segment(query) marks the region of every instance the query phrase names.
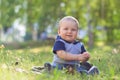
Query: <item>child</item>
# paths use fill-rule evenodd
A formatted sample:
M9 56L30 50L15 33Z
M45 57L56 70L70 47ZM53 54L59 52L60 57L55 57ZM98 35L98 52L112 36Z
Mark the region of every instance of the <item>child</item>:
M53 49L54 57L52 64L46 63L45 64L45 65L49 65L50 67L50 65L54 68L56 68L60 70L62 70L64 68L68 68L70 66L76 70L76 71L81 73L85 72L87 74L99 74L99 72L97 68L97 67L90 65L87 61L89 60L90 56L90 55L86 50L82 42L76 41L77 36L78 32L79 23L78 23L77 19L73 18L75 17L69 16L67 16L63 18L59 21L58 35L55 41Z
M53 50L54 56L54 58L52 64L53 67L57 67L59 69L67 68L67 66L72 66L76 69L75 70L81 73L84 72L88 74L96 74L94 73L98 74L99 72L97 68L97 67L90 65L87 61L89 60L90 56L90 55L86 50L82 42L76 41L77 36L78 32L79 23L78 23L77 19L73 18L75 17L69 16L65 16L67 17L62 18L59 23L58 34L58 35L54 44Z

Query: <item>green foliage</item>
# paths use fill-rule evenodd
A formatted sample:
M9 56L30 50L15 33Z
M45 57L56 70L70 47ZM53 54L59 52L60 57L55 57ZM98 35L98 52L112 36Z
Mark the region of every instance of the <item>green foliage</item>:
M8 22L11 24L15 18L21 17L22 18L24 14L27 14L28 22L29 26L30 25L36 22L39 22L40 26L44 29L46 27L50 24L54 24L57 19L62 17L66 15L70 15L74 16L79 20L80 20L82 26L86 26L87 24L86 25L85 14L87 13L88 5L90 8L90 15L93 20L97 22L97 24L101 24L101 20L103 20L106 22L102 24L104 25L103 26L108 24L109 25L113 20L117 23L114 24L118 24L119 18L119 5L120 1L118 0L97 0L90 0L92 1L86 0L88 1L80 0L81 1L76 0L72 1L62 0L58 1L54 0L51 1L47 0L19 0L21 1L13 0L15 1L7 0L2 0L1 3L1 9L0 7L1 15L2 15L1 18L3 22L1 23L5 25L6 21L10 21L12 22ZM17 14L15 11L15 7L18 6L20 6L19 11ZM112 20L110 20L111 18ZM96 24L95 22L94 24ZM107 23L108 22L110 23Z
M15 10L15 9L18 5L20 9L22 6L22 2L24 1L20 0L21 1L13 0L15 1L11 0L1 0L0 7L0 14L1 12L0 17L0 24L4 27L5 26L6 27L10 27L15 19L22 16L23 15L20 11L20 13L16 13Z
M29 31L32 33L34 23L38 23L39 25L39 31L40 33L45 30L48 26L52 26L53 30L56 30L56 24L59 19L67 15L71 15L75 17L79 20L80 24L80 27L85 28L87 28L88 24L88 20L92 21L91 22L91 26L93 26L93 30L96 32L96 26L101 26L103 27L108 26L106 27L111 28L115 27L116 30L118 26L119 28L120 18L120 11L119 7L120 1L118 0L81 0L69 0L71 1L65 0L1 0L0 7L0 26L5 27L10 27L15 19L17 18L21 18L21 22L22 20L27 26L28 31ZM110 33L108 32L110 31L105 31L107 32L107 36L108 38L112 35L114 34L114 31ZM114 39L112 38L111 38L113 42ZM116 36L115 39L115 40L117 40ZM116 31L119 32L119 31L120 30ZM108 39L106 40L109 41ZM96 33L95 34L96 37ZM19 9L16 9L17 8Z

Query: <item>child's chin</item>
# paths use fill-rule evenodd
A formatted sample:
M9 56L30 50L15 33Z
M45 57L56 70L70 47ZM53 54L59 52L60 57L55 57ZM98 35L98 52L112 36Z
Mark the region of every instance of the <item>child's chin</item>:
M75 41L68 40L68 42L73 42Z

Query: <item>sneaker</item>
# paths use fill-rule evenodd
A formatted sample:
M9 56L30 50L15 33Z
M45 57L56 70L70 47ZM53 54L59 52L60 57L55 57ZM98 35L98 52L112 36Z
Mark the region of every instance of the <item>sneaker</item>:
M99 74L99 71L97 67L96 66L93 66L88 70L88 74L94 75L95 74Z
M84 62L79 64L88 71L88 70L94 65L87 62Z
M46 63L45 62L44 67L47 72L50 72L52 68L51 64L50 63Z
M50 73L52 69L52 67L50 63L45 63L44 66L36 66L32 67L31 71L32 69L32 72L39 74L40 72L40 74L44 72L46 72Z
M32 66L32 71L36 72L40 72L43 71L44 67L45 66L34 66L33 68Z

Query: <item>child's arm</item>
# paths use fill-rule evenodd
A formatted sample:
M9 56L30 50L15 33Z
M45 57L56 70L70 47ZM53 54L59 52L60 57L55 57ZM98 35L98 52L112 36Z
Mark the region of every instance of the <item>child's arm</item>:
M67 52L63 50L60 50L56 51L56 52L59 58L60 56L61 59L68 60L77 60L83 62L87 61L88 60L90 56L89 53L85 52L82 54L72 54Z

